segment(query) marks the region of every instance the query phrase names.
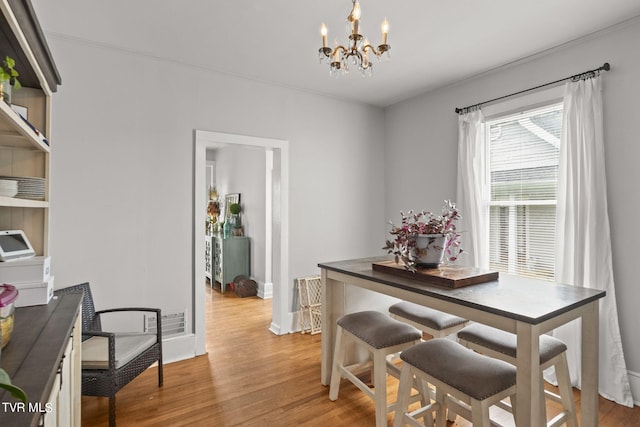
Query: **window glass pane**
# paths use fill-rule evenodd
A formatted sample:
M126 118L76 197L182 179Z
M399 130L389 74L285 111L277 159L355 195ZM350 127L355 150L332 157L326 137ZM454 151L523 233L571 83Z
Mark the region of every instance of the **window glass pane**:
M562 103L548 107L527 111L487 122L487 132L490 185L490 267L499 271L553 280L555 252L554 245L558 161L562 120Z

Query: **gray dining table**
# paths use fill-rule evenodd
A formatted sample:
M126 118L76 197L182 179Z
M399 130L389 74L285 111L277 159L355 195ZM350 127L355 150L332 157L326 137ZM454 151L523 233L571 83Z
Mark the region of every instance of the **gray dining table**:
M456 288L437 285L391 273L373 270L373 262L389 261L390 257L374 257L340 261L320 263L322 282L322 333L321 384L330 385L330 379L337 318L354 310L345 298L347 286L355 286L442 311L513 333L517 335L516 425L525 427L546 426L544 414L544 399L539 392L541 385L539 357L539 336L575 319L581 319L582 381L580 394L581 422L582 427L595 427L598 423L598 376L599 300L605 296L605 291L565 285L501 273L497 280Z

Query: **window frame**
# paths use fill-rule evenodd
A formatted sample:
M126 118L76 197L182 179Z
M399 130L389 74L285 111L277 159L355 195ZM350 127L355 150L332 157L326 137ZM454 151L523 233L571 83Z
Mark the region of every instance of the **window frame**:
M508 202L492 202L491 197L491 173L489 169L490 153L490 140L486 138L489 132L488 123L497 119L503 119L520 114L525 111L529 111L547 107L563 102L564 86L561 85L522 96L482 107L484 118L483 122L485 129L484 147L485 152L484 159L485 164L484 169L483 195L484 211L487 219L485 222L486 227L485 234L489 240L487 243L488 246L491 238L490 231L491 220L490 211L492 206L498 206L502 207L511 204ZM519 202L513 203L517 210L520 206L531 205L550 205L550 200L545 201ZM540 275L533 276L545 280L553 280L553 277L547 278ZM508 273L519 275L518 271ZM557 204L557 199L552 204ZM510 250L511 244L506 250ZM488 255L487 261L488 263L490 258ZM555 270L553 274L555 277Z

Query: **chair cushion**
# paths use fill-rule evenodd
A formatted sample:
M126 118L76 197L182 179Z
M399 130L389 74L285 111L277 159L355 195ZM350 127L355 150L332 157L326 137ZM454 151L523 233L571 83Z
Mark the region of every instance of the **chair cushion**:
M455 342L442 338L437 338L415 345L401 353L400 357L405 362L477 400L483 400L516 384L516 367L506 362L476 353Z
M116 369L127 364L142 352L156 343L157 338L154 333L116 333L115 340L115 354L116 358L115 365ZM82 342L82 348L81 353L83 369L108 369L108 337L94 336Z
M406 301L402 301L393 305L389 308L389 312L398 316L405 318L414 322L425 326L434 330L441 331L448 328L465 323L466 319L436 310L420 305Z
M391 318L387 315L377 311L363 311L345 315L337 320L337 324L347 331L364 341L376 349L384 348L421 339L422 332L410 325Z
M481 324L474 323L464 328L458 332L458 338L501 353L515 359L517 352L517 336L514 334ZM566 345L561 341L556 338L546 335L541 335L539 343L540 359L540 364L543 364L563 352L567 349Z

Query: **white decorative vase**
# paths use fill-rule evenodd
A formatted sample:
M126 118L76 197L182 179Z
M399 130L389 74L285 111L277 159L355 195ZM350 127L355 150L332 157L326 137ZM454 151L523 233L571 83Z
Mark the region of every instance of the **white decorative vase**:
M11 105L12 97L12 87L10 84L9 80L3 80L5 81L0 81L0 93L1 97L0 99L3 99L7 104Z
M420 234L415 237L415 242L414 259L418 267L437 267L442 263L446 246L447 237L443 234Z

